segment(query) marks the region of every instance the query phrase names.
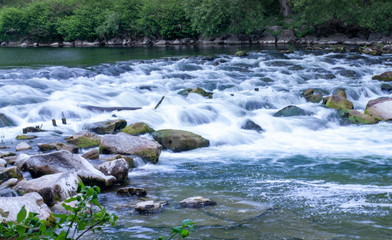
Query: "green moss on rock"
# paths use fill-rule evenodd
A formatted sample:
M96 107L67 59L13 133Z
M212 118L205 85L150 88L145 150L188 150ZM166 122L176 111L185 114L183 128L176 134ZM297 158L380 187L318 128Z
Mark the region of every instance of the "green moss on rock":
M189 93L195 93L200 95L204 97L212 98L213 93L212 92L208 92L201 88L197 87L193 89L190 88L182 90L178 92L179 95L188 96Z
M374 80L385 81L390 82L388 81L392 81L392 71L388 71L381 74L377 75L376 75L371 78Z
M378 123L378 120L374 117L368 115L355 110L339 110L338 115L339 113L339 115L345 123L354 124L374 124Z
M186 131L180 130L165 129L157 131L152 134L153 138L163 146L163 148L173 150L171 151L178 152L185 151L203 147L208 147L210 143L208 142L210 141L194 133Z
M31 140L37 138L37 136L33 135L27 135L21 134L23 135L17 135L15 139L18 140Z
M352 102L351 102L342 96L340 95L335 94L328 98L327 102L326 103L326 107L330 108L339 109L353 109L353 105Z
M155 131L150 127L150 126L143 122L137 122L128 126L121 130L121 132L122 132L136 136L148 133L151 133Z

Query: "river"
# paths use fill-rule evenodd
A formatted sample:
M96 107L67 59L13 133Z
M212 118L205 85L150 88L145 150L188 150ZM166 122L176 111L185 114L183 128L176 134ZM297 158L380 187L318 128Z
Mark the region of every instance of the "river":
M183 219L192 219L195 223L195 230L191 235L191 239L392 239L392 123L382 122L375 125L348 125L341 122L335 110L325 108L322 104L306 102L300 93L307 88L322 89L327 95L339 88L345 89L349 100L353 102L355 109L363 111L369 100L392 94L381 90L381 83L370 78L391 69L392 55L372 56L356 53L334 53L326 51L297 50L292 53L284 53L277 49L240 48L250 51L247 57L232 56L239 47L145 48L0 48L0 111L14 120L17 126L0 128L1 141L12 145L23 127L38 125L50 130L61 130L62 134L52 132L42 133L39 138L62 138L81 130L86 123L112 119L113 114L130 122L144 121L157 130L169 128L192 131L210 140L211 147L178 153L163 151L157 164L141 164L129 173L129 185L147 189L149 199L170 202L161 213L143 216L134 214L129 206L138 200L119 197L112 191L102 193L99 200L119 216L117 227L104 229L104 234L88 236L97 239L153 239L170 233L170 227L180 225ZM176 208L176 204L183 199L199 195L210 198L217 202L217 206L195 209ZM307 111L310 115L293 117L273 117L274 112L289 105L295 105ZM142 107L142 110L99 113L87 110L82 105L126 107ZM180 90L198 86L214 93L212 100L195 94L184 97L177 94ZM244 130L240 127L249 119L260 125L265 131ZM51 118L59 119L67 117L68 124L55 127L51 126ZM163 95L164 100L156 111L154 107Z

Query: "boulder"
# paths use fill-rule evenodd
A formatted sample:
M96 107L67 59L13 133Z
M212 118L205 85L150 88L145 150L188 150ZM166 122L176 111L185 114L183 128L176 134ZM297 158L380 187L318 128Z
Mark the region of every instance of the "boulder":
M284 30L278 35L277 36L277 44L282 44L293 43L298 39L295 35L293 28L288 29Z
M153 138L161 144L165 149L169 149L175 152L185 151L203 147L208 147L210 144L209 140L206 139L201 136L191 132L180 130L165 129L157 131L152 134Z
M80 177L84 184L94 186L92 185L96 185L104 188L112 186L116 181L115 177L111 176L106 176L102 173L96 169L85 159L76 154L72 154L71 152L64 150L60 151L45 154L40 154L27 157L21 159L17 161L17 165L26 170L30 172L30 173L34 178L44 176L42 175L50 174L66 172L76 172L79 177Z
M117 190L117 195L126 196L130 196L145 197L147 194L146 190L143 188L142 188L125 187Z
M87 131L88 130L83 130L71 136L66 138L66 141L71 144L75 145L79 148L88 148L100 146L99 145L102 138L102 137L94 133Z
M178 93L179 95L188 96L190 92L191 93L195 93L200 95L204 97L212 98L213 94L212 92L207 92L203 89L198 87L194 88L190 88L183 90L179 91Z
M37 138L37 136L33 135L27 135L21 134L23 135L17 135L15 139L18 140L31 140Z
M0 187L0 189L8 188L12 188L13 187L18 183L19 179L17 178L11 178L1 184Z
M23 133L25 134L31 132L42 132L46 131L40 128L42 127L38 126L35 126L37 127L29 127L23 128Z
M29 144L25 142L22 142L18 144L15 149L17 151L23 151L27 150L32 149L32 148Z
M94 132L98 134L112 134L126 127L127 123L126 120L120 119L115 119L117 120L113 120L98 122L94 123L85 125L84 128L85 129Z
M258 132L259 133L263 132L264 130L257 124L251 120L249 119L248 119L241 125L241 129L250 130L254 130Z
M149 201L145 201L137 203L135 207L136 212L137 212L140 214L149 214L156 213L161 211L163 206L164 206L168 203L166 201L160 202L155 202L151 200Z
M342 119L344 123L355 124L374 124L378 123L378 120L376 118L363 113L356 110L340 110L338 113L339 115Z
M4 114L2 113L0 113L0 128L10 126L16 126L16 124L9 118Z
M205 198L201 196L194 196L196 197L191 197L183 200L179 202L179 206L185 208L200 208L208 206L213 206L217 205L217 203L207 198Z
M88 152L82 155L83 158L88 159L99 159L99 150L97 149L93 149Z
M322 95L321 91L313 89L307 89L303 91L302 94L308 102L319 103L322 99Z
M4 168L7 167L7 161L3 159L0 158L0 168Z
M154 132L154 128L153 130L150 126L143 122L136 122L126 127L122 130L120 131L122 132L130 134L136 136L148 133L150 133Z
M73 153L78 153L78 147L72 144L62 143L59 142L55 143L39 143L37 144L38 148L42 151L48 151L55 150L59 151L61 150L65 150L69 151Z
M130 135L125 133L119 133L114 135L112 134L103 136L100 147L100 152L104 154L116 154L135 155L140 157L145 160L153 163L157 163L162 149L162 146L156 142L141 137L135 136Z
M125 182L128 178L129 165L125 159L117 159L115 160L106 162L98 166L97 169L106 175L111 175L115 177L119 183Z
M0 168L0 183L2 183L12 178L16 178L20 180L23 179L23 176L19 169L15 166L14 167L2 168Z
M392 98L379 98L369 101L366 106L365 113L366 114L371 115L379 120L386 121L392 120Z
M340 95L335 94L328 98L327 102L326 100L326 105L328 108L341 109L353 109L353 105L352 102L351 102L342 96Z
M285 107L274 114L275 117L284 117L301 116L305 116L310 114L305 111L305 110L300 108L296 106L291 105L286 107Z
M392 71L388 71L383 73L382 74L376 75L372 77L373 80L386 81L392 81Z
M18 192L23 194L31 192L35 192L39 193L42 197L45 203L49 206L53 206L55 202L64 200L68 198L77 194L78 182L79 184L80 180L75 172L68 172L64 173L60 173L47 175L35 179L29 180L22 180L13 188Z
M38 213L37 217L41 220L49 220L51 223L55 220L48 206L44 202L42 197L36 192L32 192L24 195L20 197L4 197L0 198L0 222L12 222L17 223L17 216L23 205L27 211L27 216L29 212L33 212Z

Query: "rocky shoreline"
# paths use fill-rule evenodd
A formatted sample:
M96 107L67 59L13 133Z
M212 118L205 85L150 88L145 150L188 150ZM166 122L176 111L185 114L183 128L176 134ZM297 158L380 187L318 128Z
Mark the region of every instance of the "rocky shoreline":
M357 45L361 46L383 44L392 44L392 33L367 33L361 32L346 34L348 33L334 31L322 32L315 35L307 35L299 37L292 28L288 29L284 29L279 26L272 26L266 28L261 34L255 35L226 34L216 37L201 37L197 39L188 38L171 40L160 39L156 39L148 37L144 37L136 39L130 38L115 38L107 40L98 40L92 41L78 40L70 42L58 42L42 43L29 40L13 41L5 41L0 43L0 47L89 47L114 46L155 46L188 45L271 45L282 44L305 45L318 45L322 46L337 45Z

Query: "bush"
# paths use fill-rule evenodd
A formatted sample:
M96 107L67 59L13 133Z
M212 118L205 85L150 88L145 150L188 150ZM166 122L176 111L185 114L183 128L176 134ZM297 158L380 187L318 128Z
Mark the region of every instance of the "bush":
M0 40L2 41L13 40L18 40L24 36L25 35L26 25L26 15L25 15L23 10L17 8L11 7L9 8L5 8L1 10L0 15Z

